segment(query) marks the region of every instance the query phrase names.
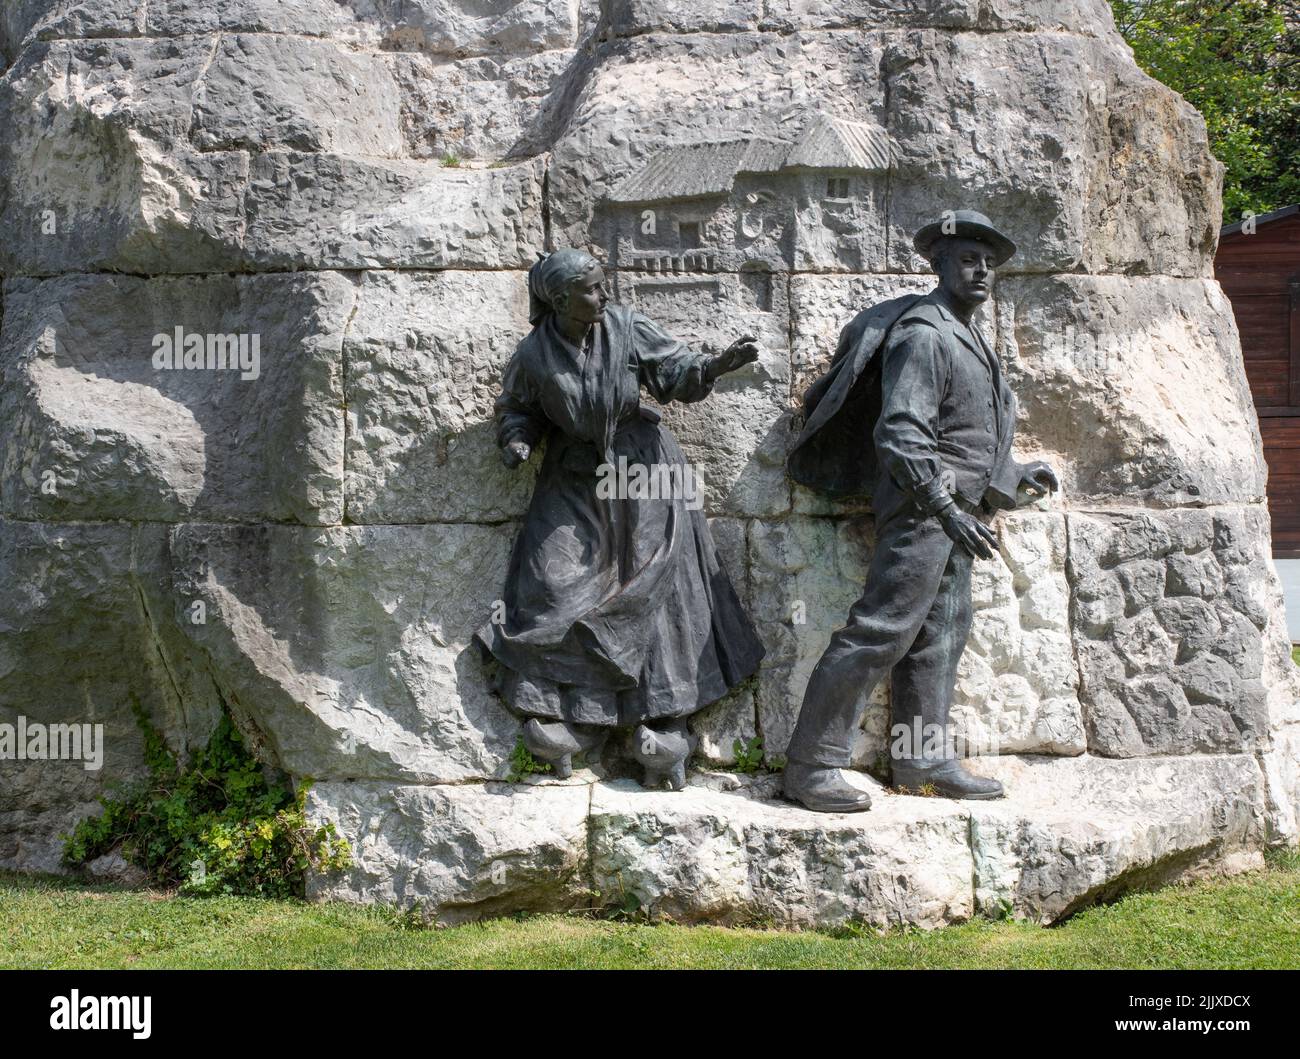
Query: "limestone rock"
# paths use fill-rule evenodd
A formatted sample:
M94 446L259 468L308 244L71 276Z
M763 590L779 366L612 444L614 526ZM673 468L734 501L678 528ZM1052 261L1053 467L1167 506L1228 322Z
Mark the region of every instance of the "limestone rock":
M174 528L170 538L173 620L202 656L230 705L260 730L267 756L291 774L322 779L366 779L433 784L503 776L520 727L488 688L481 660L469 637L489 617L503 581L513 527L453 525L313 528L300 527L187 525ZM195 603L202 603L202 620L195 620Z
M1135 504L1257 503L1264 495L1264 464L1232 311L1216 282L1106 275L1010 278L997 289L998 350L1019 403L1018 445L1047 454L1061 472L1066 494L1075 504L1095 499Z
M610 30L621 35L657 31L684 32L739 32L758 28L785 32L809 29L865 29L922 27L964 30L1059 30L1085 34L1104 34L1110 29L1108 6L1098 0L1030 0L1026 2L951 0L919 4L884 0L708 0L630 0L618 3L606 1L606 14Z
M342 518L343 413L341 345L355 295L350 281L336 273L142 279L110 275L78 275L42 280L12 280L4 287L3 384L0 403L9 430L0 445L0 487L7 516L61 520L112 519L167 521L200 518L332 523Z
M971 636L959 666L952 713L954 736L967 754L1019 753L1082 754L1086 746L1069 625L1069 589L1066 578L1066 519L1058 514L1020 512L1000 517L995 523L999 541L999 555L989 562L976 562L972 577L973 626Z
M15 46L32 39L108 38L138 35L166 37L216 33L286 34L335 38L358 44L402 50L416 49L442 55L524 51L573 46L583 18L576 0L508 0L487 10L472 0L286 0L224 0L217 6L205 0L168 0L142 5L136 0L14 0L5 23L5 38Z
M386 66L374 55L354 54L327 41L256 34L225 34L217 37L192 98L192 124L189 137L199 150L290 150L388 157L401 153L402 138L398 122L398 92Z
M168 580L163 526L114 523L54 525L0 519L0 724L16 726L91 725L90 742L82 731L81 759L0 759L0 867L52 873L61 870L62 837L82 819L100 812L96 798L145 777L142 734L132 710L134 704L179 754L205 742L220 712L216 687L198 659L186 653L184 641L169 624L159 604L161 586ZM98 763L90 754L92 743L99 747Z
M146 274L297 268L424 267L505 268L527 266L543 241L541 192L543 163L536 159L497 169L461 169L411 154L401 120L404 90L378 55L356 55L328 41L254 35L194 39L189 46L163 39L36 43L28 47L0 90L0 117L18 132L0 145L10 190L0 216L11 236L0 249L0 265L10 274L111 269ZM294 70L313 70L312 79L294 80Z
M527 505L540 456L511 472L500 461L492 418L501 373L528 328L526 284L522 274L510 272L375 272L364 276L346 345L348 426L346 454L348 518L355 523L405 523L459 521L489 522L521 517Z
M635 909L655 920L833 927L853 922L882 927L949 925L979 913L1052 923L1124 890L1209 871L1238 871L1259 865L1261 772L1249 754L1212 757L1148 759L1139 762L1006 756L977 759L972 768L1003 779L1010 794L1004 802L973 803L895 795L876 788L872 810L863 814L816 814L776 799L771 777L727 782L706 773L681 792L647 792L630 780L552 784L410 787L344 782L321 784L309 796L313 818L332 820L355 847L357 865L351 872L312 880L313 896L350 900L380 900L417 908L447 924L513 910L553 910L576 907Z
M1108 757L1129 757L1153 754L1226 753L1255 750L1267 744L1269 727L1267 699L1261 680L1269 569L1256 558L1267 549L1267 516L1261 508L1222 507L1209 511L1069 515L1069 573L1073 589L1071 616L1081 680L1080 691L1090 750Z
M201 78L208 51L170 41L133 40L32 43L19 55L0 87L0 121L13 132L0 143L0 166L6 174L7 193L0 218L8 235L0 249L0 267L7 274L115 269L137 273L225 271L237 269L241 203L248 172L248 155L241 151L196 152L187 140L195 84Z
M486 916L528 911L556 911L576 906L586 898L587 814L591 791L585 786L510 785L500 784L430 787L395 786L379 783L337 782L317 784L309 793L308 810L313 819L330 820L352 844L354 867L342 875L312 878L308 894L313 898L387 903L419 908L430 921L450 925Z
M474 57L452 61L420 52L387 53L384 58L401 92L401 128L411 155L418 158L495 163L502 159L520 157L545 146L549 138L548 121L554 113L553 89L573 78L580 67L579 57L573 50L553 50L510 58Z
M1260 866L1260 772L1250 755L1226 755L1213 757L1149 759L1141 762L1120 762L1091 757L1060 759L1007 757L978 759L971 770L1001 780L1010 793L1005 801L969 804L976 899L981 912L1052 923L1117 894L1208 871L1237 871Z
M488 269L516 268L530 264L543 241L542 208L542 165L536 162L489 170L461 170L436 163L275 152L257 156L252 165L248 190L244 253L261 267Z
M1300 725L1287 725L1274 733L1273 748L1260 756L1265 784L1265 812L1267 836L1273 844L1294 844L1300 836Z
M686 922L772 922L785 927L834 926L853 920L883 927L907 924L935 926L968 918L973 912L965 815L947 805L912 799L888 799L871 813L870 827L862 817L817 814L788 804L750 800L741 793L723 794L695 788L673 794L646 793L629 782L597 786L591 804L591 847L593 886L601 900L619 907L631 896L638 908L652 916Z
M785 413L788 405L790 362L786 290L779 278L767 273L703 276L654 275L636 272L617 275L617 296L653 319L672 335L698 351L718 353L744 334L755 337L762 348L758 362L718 379L710 396L699 402L671 404L662 409L665 425L673 432L689 462L697 469L705 491L705 510L711 514L744 515L773 515L789 510L790 490L783 465L791 438Z

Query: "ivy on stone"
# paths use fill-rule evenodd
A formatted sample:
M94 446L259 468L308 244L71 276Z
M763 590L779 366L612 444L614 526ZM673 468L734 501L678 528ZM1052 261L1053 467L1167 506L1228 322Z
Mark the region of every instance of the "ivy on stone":
M296 792L287 784L271 781L227 714L223 714L206 746L181 763L137 703L132 708L144 736L147 779L113 796L101 796L102 813L82 820L65 839L63 858L68 867L78 867L115 850L145 873L152 884L194 895L230 894L284 898L304 896L307 871L330 872L352 865L350 844L338 835L332 823L314 827L306 818L305 801L311 780L301 781Z

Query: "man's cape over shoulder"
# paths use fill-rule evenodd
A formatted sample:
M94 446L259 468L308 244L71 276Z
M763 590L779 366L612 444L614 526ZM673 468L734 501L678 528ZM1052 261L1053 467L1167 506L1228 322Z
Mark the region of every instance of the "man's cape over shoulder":
M788 459L789 475L798 483L833 497L870 496L876 482L878 467L872 434L881 409L880 362L879 352L891 327L925 295L905 295L871 307L858 314L841 332L837 348L828 371L811 385L804 398L805 425Z

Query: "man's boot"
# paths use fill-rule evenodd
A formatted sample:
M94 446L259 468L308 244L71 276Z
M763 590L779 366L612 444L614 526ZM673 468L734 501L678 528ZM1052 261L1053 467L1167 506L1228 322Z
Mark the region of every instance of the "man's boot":
M864 811L870 808L871 800L867 792L847 781L839 768L816 765L806 765L793 761L788 761L783 772L782 787L785 797L813 811L840 813Z
M929 792L927 787L939 796L956 799L977 800L999 799L1005 795L1002 784L995 780L979 777L967 772L956 758L934 760L912 759L894 759L892 766L892 786L900 793L920 794Z

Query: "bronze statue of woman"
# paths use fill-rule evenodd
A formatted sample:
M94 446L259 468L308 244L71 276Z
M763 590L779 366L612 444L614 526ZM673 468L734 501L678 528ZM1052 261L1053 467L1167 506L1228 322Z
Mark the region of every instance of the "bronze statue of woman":
M651 500L640 490L608 489L611 469L640 467L664 480L682 482L688 465L678 445L655 411L639 404L642 386L659 402L702 400L719 376L756 360L759 346L747 335L716 356L693 352L639 313L610 303L600 262L584 251L565 249L542 257L528 273L531 329L508 364L496 408L497 441L507 468L521 465L544 439L548 443L530 505L512 553L504 598L504 620L486 623L475 636L501 666L500 692L525 722L522 738L529 751L561 777L570 774L572 754L593 749L612 729L635 727L633 753L645 768L645 786L684 787L686 762L695 744L685 720L755 672L765 651L718 559L704 515L680 487Z

